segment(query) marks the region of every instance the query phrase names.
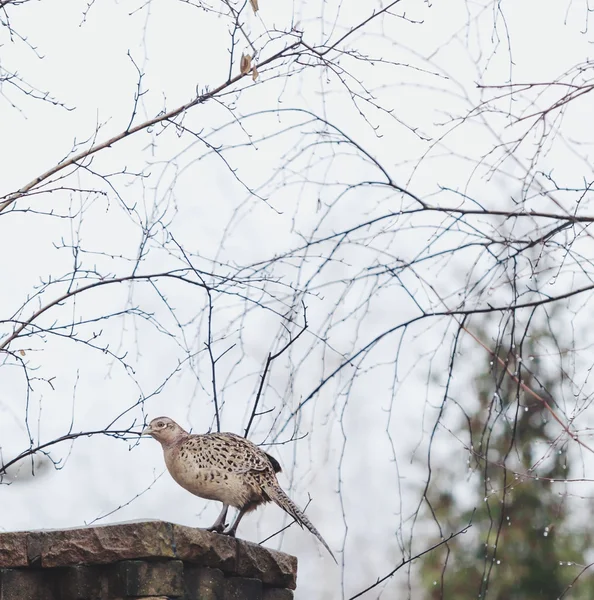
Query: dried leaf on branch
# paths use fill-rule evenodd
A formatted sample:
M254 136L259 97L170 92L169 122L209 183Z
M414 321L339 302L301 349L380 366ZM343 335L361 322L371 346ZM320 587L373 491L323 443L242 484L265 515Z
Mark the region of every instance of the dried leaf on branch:
M245 75L249 73L252 67L251 66L251 59L252 61L250 54L246 55L242 53L240 64L240 70L243 75Z

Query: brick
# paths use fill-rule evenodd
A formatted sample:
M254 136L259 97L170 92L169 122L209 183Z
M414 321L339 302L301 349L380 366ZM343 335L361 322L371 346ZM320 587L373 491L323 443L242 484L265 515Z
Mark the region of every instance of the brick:
M77 565L75 566L55 569L57 581L57 587L59 598L66 600L94 600L108 598L108 588L107 567Z
M225 591L223 596L223 600L262 600L262 584L261 580L239 577L230 577L225 580Z
M170 598L166 596L144 596L140 597L138 596L130 597L132 596L122 597L116 597L110 596L109 599L112 600L170 600ZM66 600L65 598L61 600Z
M198 567L187 564L184 567L184 577L187 600L224 600L224 590L225 584L224 575L222 571L218 569Z
M262 600L293 600L294 596L293 591L285 588L265 588L263 592Z
M110 586L110 594L121 596L159 596L182 597L184 593L183 568L183 562L176 560L150 562L146 561L130 561L121 561L115 567L115 575Z
M59 600L57 596L54 592L54 581L51 573L46 573L40 570L34 569L0 569L0 600Z

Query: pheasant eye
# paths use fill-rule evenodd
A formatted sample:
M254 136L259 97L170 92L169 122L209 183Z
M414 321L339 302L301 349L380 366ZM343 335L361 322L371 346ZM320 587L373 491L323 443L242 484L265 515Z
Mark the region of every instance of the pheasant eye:
M162 422L158 422L157 425L157 427L162 428L164 427L164 423Z

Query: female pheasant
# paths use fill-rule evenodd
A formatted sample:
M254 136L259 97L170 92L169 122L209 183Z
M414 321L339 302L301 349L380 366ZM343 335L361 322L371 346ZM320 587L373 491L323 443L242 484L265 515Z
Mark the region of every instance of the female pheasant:
M279 485L276 474L282 470L277 460L246 439L232 433L211 433L200 435L191 435L170 418L160 417L152 420L142 434L151 436L161 443L167 468L174 480L181 486L196 496L222 502L222 511L209 530L234 536L240 521L246 513L271 500L318 538L336 562L334 555L321 535L307 517L285 493ZM232 525L225 530L225 522L229 506L235 507L239 511Z

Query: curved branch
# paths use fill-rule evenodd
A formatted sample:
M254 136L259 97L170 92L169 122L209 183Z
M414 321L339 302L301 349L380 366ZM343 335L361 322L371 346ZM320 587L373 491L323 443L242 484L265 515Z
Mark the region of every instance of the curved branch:
M61 442L70 440L74 440L80 437L98 435L100 434L115 437L120 437L130 435L141 435L139 433L128 430L98 430L66 434L53 440L28 449L22 452L14 458L0 466L0 476L6 473L7 469L16 463L45 449Z

